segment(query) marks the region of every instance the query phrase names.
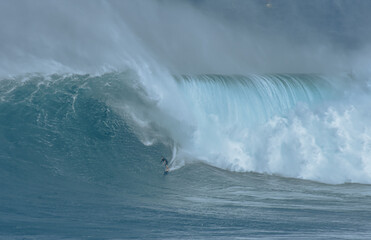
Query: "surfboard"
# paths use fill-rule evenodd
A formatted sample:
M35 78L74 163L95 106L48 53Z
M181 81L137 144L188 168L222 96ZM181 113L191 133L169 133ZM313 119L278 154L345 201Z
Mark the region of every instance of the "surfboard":
M166 166L164 173L164 175L168 174L169 170L170 170L168 166Z

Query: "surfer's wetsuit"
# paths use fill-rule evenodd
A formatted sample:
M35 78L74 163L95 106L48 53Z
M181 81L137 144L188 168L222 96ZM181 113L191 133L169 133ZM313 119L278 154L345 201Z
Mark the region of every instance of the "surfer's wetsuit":
M162 162L160 163L165 162L165 166L169 165L168 164L168 160L167 159L163 157L161 161Z

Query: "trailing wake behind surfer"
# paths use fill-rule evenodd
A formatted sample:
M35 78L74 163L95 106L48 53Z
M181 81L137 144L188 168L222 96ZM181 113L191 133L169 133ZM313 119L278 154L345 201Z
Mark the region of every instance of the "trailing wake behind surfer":
M163 164L165 164L165 168L164 175L165 175L169 172L168 161L165 157L162 157L161 162Z

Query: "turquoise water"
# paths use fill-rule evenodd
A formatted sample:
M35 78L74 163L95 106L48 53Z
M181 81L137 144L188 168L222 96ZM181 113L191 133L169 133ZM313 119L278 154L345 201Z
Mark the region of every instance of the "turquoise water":
M2 79L0 91L0 239L7 239L369 239L371 235L371 201L368 118L367 96L357 89L346 88L353 94L345 93L346 80L336 84L327 77L312 75L221 76L217 75L176 76L172 86L173 107L166 100L166 93L155 95L138 82L138 76L131 72L116 72L100 75L45 75L35 74ZM171 172L165 176L160 162L162 154L171 160Z

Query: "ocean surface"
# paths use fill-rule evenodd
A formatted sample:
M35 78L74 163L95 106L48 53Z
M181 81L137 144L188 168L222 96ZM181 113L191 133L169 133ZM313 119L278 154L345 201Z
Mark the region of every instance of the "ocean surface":
M92 75L86 74L27 74L3 77L0 82L0 239L371 239L371 118L368 78L346 74L331 76L303 74L231 75L185 75L155 74L128 69L123 71ZM163 155L170 161L170 172L166 176L160 161Z

